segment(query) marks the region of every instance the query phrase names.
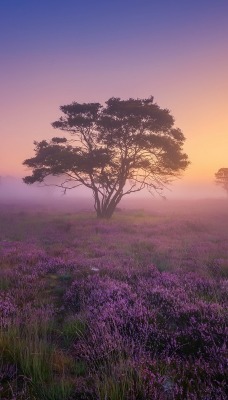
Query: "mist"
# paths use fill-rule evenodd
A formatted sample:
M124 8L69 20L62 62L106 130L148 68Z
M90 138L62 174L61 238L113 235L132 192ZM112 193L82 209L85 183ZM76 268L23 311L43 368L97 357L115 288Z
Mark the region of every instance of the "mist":
M122 198L117 211L136 211L143 210L157 214L170 213L174 213L189 214L193 213L202 214L225 210L227 209L227 197L225 192L219 187L214 184L210 184L206 183L202 184L176 182L164 191L164 198L155 193L154 196L149 193L145 190ZM16 211L35 211L58 212L69 212L94 211L92 191L83 187L69 190L64 194L63 189L55 186L47 186L39 184L27 185L23 182L22 178L11 176L5 176L0 178L0 206L13 209Z

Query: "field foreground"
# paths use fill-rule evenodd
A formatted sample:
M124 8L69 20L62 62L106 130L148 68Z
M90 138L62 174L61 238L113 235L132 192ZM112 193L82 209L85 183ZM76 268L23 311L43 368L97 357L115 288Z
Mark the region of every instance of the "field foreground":
M201 203L201 210L156 212L139 210L123 211L116 213L111 221L96 220L92 212L77 212L20 211L15 208L1 207L0 216L0 399L23 400L190 400L214 400L227 399L228 395L226 391L227 327L226 313L228 288L228 207L213 206L213 210L205 210Z

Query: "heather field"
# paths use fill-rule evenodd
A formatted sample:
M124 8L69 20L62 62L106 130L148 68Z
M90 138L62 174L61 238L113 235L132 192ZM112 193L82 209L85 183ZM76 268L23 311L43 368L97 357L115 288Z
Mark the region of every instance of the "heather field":
M123 209L118 211L111 220L97 220L92 211L70 207L62 208L1 204L0 216L0 399L11 400L186 400L227 400L226 384L227 358L226 340L227 336L228 243L228 203L216 200L212 203L204 201L156 207L152 205L141 209Z

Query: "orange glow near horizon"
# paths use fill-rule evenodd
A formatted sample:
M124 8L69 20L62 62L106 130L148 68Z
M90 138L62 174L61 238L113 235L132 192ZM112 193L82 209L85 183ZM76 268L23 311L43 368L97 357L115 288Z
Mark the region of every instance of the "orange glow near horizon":
M114 32L110 38L111 42L104 38L104 43L92 35L89 39L95 44L93 49L87 40L84 47L77 42L78 53L74 53L74 41L67 48L52 50L51 46L37 53L31 48L23 57L18 55L14 63L3 59L2 89L0 125L1 144L0 151L0 175L24 176L28 172L22 164L23 160L33 156L34 140L48 139L59 134L49 125L61 116L58 106L75 102L98 102L103 103L112 96L123 98L145 98L152 95L159 106L170 109L178 127L182 130L186 138L184 149L192 163L184 173L177 185L209 184L214 185L214 175L220 167L228 167L228 120L227 116L228 96L228 80L227 26L225 12L211 4L211 8L199 9L195 8L189 18L183 4L182 24L179 32L178 25L169 23L174 31L170 31L160 23L157 27L160 33L154 42L150 24L145 29L141 26L144 36L131 40L123 21L122 34L115 39ZM163 16L164 10L157 5L159 15ZM119 18L118 12L113 18ZM204 18L204 25L199 18ZM132 18L137 16L136 12ZM183 21L187 24L185 28ZM217 28L213 25L215 21Z
M188 182L212 182L214 178L214 173L221 167L227 167L228 131L228 123L225 106L228 102L227 89L224 94L218 90L219 93L214 92L213 96L210 87L202 93L190 93L191 85L182 87L180 82L179 91L174 92L171 86L169 96L165 92L165 87L160 88L160 95L159 99L155 97L155 100L160 106L170 108L173 115L176 121L176 126L181 128L186 138L184 147L184 151L188 154L191 164L183 174L182 180ZM60 116L59 105L69 103L74 100L83 101L90 101L89 89L88 87L86 93L78 94L78 99L72 94L72 96L62 94L57 97L52 98L51 95L45 102L40 96L36 96L30 104L29 99L29 94L25 101L15 105L14 114L12 119L10 107L5 110L4 117L1 123L1 132L4 132L1 139L1 175L11 175L20 177L28 173L22 164L23 160L32 156L34 146L32 141L46 139L58 134L62 135L61 131L55 131L49 124ZM136 86L135 91L138 95L134 94L134 89L132 96L140 97L145 97L144 93L139 93L139 89ZM121 95L124 98L131 97L125 94L123 89ZM98 101L103 102L105 99L95 99L94 95L92 101ZM104 91L108 92L108 87ZM144 86L148 85L145 81ZM111 94L114 91L110 89ZM111 97L107 95L106 99ZM222 86L222 76L221 81Z
M228 124L221 106L222 100L220 96L220 103L217 101L217 109L214 103L195 99L191 105L188 98L179 105L176 99L175 107L172 107L172 112L176 120L176 125L182 129L186 138L184 151L188 154L191 164L183 174L181 180L183 184L204 183L213 183L214 179L214 174L220 167L227 167L228 131ZM6 126L0 129L5 133L1 139L2 144L1 149L1 175L11 175L20 177L26 175L28 171L22 164L24 159L32 157L34 148L33 141L50 138L58 133L49 124L61 115L57 107L54 114L54 107L51 109L53 116L48 111L48 103L45 110L43 105L38 113L39 105L36 100L35 107L26 105L26 115L30 115L29 120L21 119L21 111L18 109L18 115L14 114L14 120L10 120L10 114L6 118L8 121ZM16 129L19 134L14 134ZM47 102L51 105L51 99ZM56 103L56 99L53 99L53 103ZM164 106L168 106L168 101ZM34 124L34 120L39 121ZM202 104L205 108L202 110Z

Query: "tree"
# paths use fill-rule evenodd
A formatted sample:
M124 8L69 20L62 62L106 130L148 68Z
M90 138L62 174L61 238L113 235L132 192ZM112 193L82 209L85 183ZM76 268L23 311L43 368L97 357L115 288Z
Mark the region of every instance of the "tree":
M216 184L220 185L227 193L228 195L228 168L221 168L221 170L220 168L216 174L215 172L215 176L216 180L215 179Z
M32 175L23 179L25 183L30 184L37 182L45 182L45 178L56 175L62 179L60 186L65 190L75 188L83 185L92 191L94 199L94 207L98 217L110 218L121 199L128 194L147 188L151 193L157 192L161 194L164 187L180 174L189 164L187 155L182 152L182 147L185 140L184 136L180 129L174 127L174 119L169 110L160 108L154 101L152 96L147 99L134 99L122 100L118 98L110 98L104 107L98 103L86 103L80 104L76 102L59 107L64 115L57 121L51 124L55 128L67 132L71 138L59 137L54 137L49 141L34 142L35 146L35 157L25 160L23 164L32 169Z

